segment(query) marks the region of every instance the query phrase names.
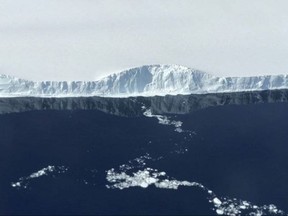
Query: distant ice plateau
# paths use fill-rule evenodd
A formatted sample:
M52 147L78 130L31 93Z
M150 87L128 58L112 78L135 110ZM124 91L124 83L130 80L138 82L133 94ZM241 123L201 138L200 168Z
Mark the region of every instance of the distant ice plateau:
M288 75L272 75L244 77L219 77L197 70L178 65L148 65L140 67L134 68L116 74L110 75L97 81L40 81L36 82L17 78L5 75L0 75L0 97L88 97L92 96L109 97L151 96L175 95L180 94L184 95L191 94L219 93L226 92L255 91L278 89L288 89Z

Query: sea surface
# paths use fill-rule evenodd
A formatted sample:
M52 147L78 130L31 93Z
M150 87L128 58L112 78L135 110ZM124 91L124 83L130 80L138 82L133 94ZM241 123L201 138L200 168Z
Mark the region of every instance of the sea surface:
M0 98L0 214L71 214L132 215L136 214L147 215L203 215L240 214L287 215L288 209L288 90L275 90L271 91L178 96L152 97L113 98L92 97L88 98Z

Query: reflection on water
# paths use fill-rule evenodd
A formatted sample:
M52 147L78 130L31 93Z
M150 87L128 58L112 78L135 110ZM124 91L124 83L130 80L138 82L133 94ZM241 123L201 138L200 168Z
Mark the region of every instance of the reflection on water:
M98 110L107 113L119 116L139 116L143 113L141 109L143 105L150 108L153 114L187 114L200 109L204 109L208 107L228 105L239 105L263 103L288 102L288 90L270 90L272 91L223 93L216 94L196 95L181 95L173 96L169 95L165 96L126 98L114 98L92 97L55 98L31 98L27 97L21 98L0 98L0 114L20 112L40 110Z

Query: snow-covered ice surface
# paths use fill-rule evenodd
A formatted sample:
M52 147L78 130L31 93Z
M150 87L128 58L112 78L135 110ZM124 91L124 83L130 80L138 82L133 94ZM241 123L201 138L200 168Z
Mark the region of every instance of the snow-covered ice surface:
M200 94L224 92L255 91L271 89L288 89L288 75L275 75L244 77L217 77L201 71L178 65L147 65L140 67L131 69L115 74L106 77L97 81L47 81L35 82L4 75L0 75L0 97L25 97L29 96L36 97L69 97L90 96L113 97L146 96L188 94Z
M26 189L32 180L43 176L47 176L51 174L59 174L64 173L69 169L63 166L52 166L50 165L46 167L29 175L30 176L22 177L21 177L17 180L19 181L13 182L12 181L11 186L15 188L21 188Z

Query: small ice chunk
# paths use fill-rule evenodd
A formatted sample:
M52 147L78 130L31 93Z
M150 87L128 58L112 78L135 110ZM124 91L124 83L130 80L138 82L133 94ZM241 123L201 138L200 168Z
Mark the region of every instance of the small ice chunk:
M140 186L143 188L147 188L149 185L149 184L145 182L141 182Z
M249 203L247 201L243 201L243 203L245 206L249 206Z
M214 204L219 206L220 205L222 204L221 200L216 197L213 199L213 202Z
M218 215L223 215L224 213L225 212L221 209L217 209L216 212Z
M21 183L19 182L15 182L17 183L12 183L11 186L14 187L20 187L21 185Z

